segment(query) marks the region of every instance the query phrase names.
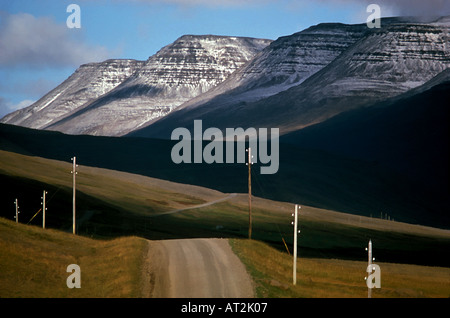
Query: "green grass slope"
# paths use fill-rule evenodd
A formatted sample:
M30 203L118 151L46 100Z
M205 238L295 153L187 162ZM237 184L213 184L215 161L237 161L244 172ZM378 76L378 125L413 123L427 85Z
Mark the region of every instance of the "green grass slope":
M248 234L248 205L246 193L233 196L201 187L178 184L132 174L84 166L80 166L78 175L77 234L97 238L115 238L121 236L137 236L149 239L208 237L246 238ZM450 266L449 260L442 255L450 248L450 232L446 230L336 212L302 205L299 222L301 234L298 242L304 256L311 257L365 260L364 248L370 238L374 244L374 256L384 262ZM48 227L72 232L72 205L70 163L26 156L0 151L0 174L2 182L8 183L8 190L2 193L1 201L6 203L0 208L0 215L13 221L14 211L14 198L20 195L19 204L21 211L19 218L20 223L27 223L40 207L40 197L44 188L49 191L46 221ZM294 205L290 203L274 201L253 197L253 238L267 243L281 251L286 251L283 239L291 251L293 239L291 222ZM30 223L39 226L43 216L39 215ZM204 207L204 202L213 202L225 198L225 200ZM180 208L180 212L160 215Z
M292 284L292 256L280 252L261 242L253 240L234 240L230 242L234 252L240 257L255 282L257 297L284 298L300 297L315 298L355 298L367 298L368 290L365 282L367 262L332 259L302 258L302 248L299 249L299 258L297 264L297 285ZM381 289L372 289L372 298L448 298L450 294L450 268L397 264L377 262L381 270Z
M0 218L0 298L18 297L35 298L51 298L108 297L141 297L141 272L143 259L147 244L145 240L137 237L127 237L110 240L96 240L59 231L26 225ZM81 288L68 288L66 282L71 273L65 272L69 264L76 264L80 266L81 278Z
M280 160L279 171L272 175L259 175L260 163L254 165L254 186L252 190L254 195L272 200L303 204L325 209L367 216L378 215L381 211L386 212L399 221L443 228L450 228L450 223L446 210L447 203L437 200L430 192L427 186L372 160L366 161L328 153L323 151L300 148L288 144L280 143ZM196 185L224 192L247 192L247 170L245 164L174 164L171 159L171 150L176 141L141 138L86 136L67 135L51 131L43 131L8 125L0 124L0 149L17 153L71 162L70 158L76 154L79 163L84 165L122 171L180 183Z

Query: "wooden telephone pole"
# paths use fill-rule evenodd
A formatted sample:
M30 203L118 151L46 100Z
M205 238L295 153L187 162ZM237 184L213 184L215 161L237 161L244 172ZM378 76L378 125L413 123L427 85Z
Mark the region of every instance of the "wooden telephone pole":
M15 206L15 213L16 211L15 215L16 223L18 223L18 216L19 212L18 199L16 198L14 202Z
M70 159L73 161L73 168L71 172L73 175L73 234L76 234L76 176L77 172L76 171L76 167L78 166L76 163L76 158L74 155L74 157Z
M298 210L302 207L297 204L295 206L295 211L293 215L294 217L293 226L294 224L294 238L293 257L293 285L296 285L297 279L297 234L301 231L298 231Z
M368 251L368 266L370 267L372 264L373 257L372 256L372 243L370 239L369 241L368 246L369 247L365 249ZM372 292L371 288L368 288L368 298L371 298L372 296Z
M42 225L43 229L45 229L45 225L46 211L47 210L46 205L46 195L48 192L44 190L43 189L42 203L43 221Z
M252 202L251 195L251 170L252 160L251 149L250 146L247 150L248 154L248 192L249 212L249 223L248 236L250 240L252 237L252 211L251 200Z

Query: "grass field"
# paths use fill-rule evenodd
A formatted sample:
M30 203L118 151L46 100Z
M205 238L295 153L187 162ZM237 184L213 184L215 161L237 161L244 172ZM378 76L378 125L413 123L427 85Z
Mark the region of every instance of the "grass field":
M31 298L62 297L87 297L91 298L104 297L139 297L141 292L141 276L142 262L147 244L144 239L133 237L120 238L112 240L96 240L59 231L20 224L0 218L0 298L10 297ZM66 273L67 265L76 264L80 266L81 274L81 288L69 289L66 284L66 279L71 273Z
M92 297L142 297L142 268L147 245L145 239L134 237L126 237L110 240L92 239L59 231L21 224L0 217L0 297L28 297L32 298L61 297L65 298ZM367 289L364 281L366 262L335 259L323 259L302 257L300 248L298 261L297 286L292 286L292 257L286 253L275 249L260 241L243 239L230 239L230 243L235 253L240 257L254 281L258 298L291 298L356 297L363 298L367 297ZM450 297L450 268L384 263L377 263L381 266L381 289L373 290L372 297L394 298L417 297ZM66 271L68 264L78 264L81 269L81 288L68 289L65 281L69 275Z
M247 266L257 285L258 297L366 297L367 291L364 280L367 255L364 248L370 238L374 244L374 255L382 270L382 289L373 291L373 297L450 297L450 260L445 256L450 247L450 231L423 226L326 210L302 205L299 218L299 281L296 287L291 286L292 260L287 251L292 251L293 236L291 223L294 204L252 197L253 241L244 240L248 232L248 199L246 194L230 195L202 187L180 184L132 174L80 165L77 180L77 236L70 235L72 222L72 179L70 163L0 151L0 181L8 186L0 195L1 202L6 202L0 208L0 297L139 297L143 256L147 239L210 237L230 238L233 248ZM82 288L78 290L66 288L66 266L73 263L80 265L82 273ZM43 189L48 190L47 230L40 229L42 216L38 215L29 225L25 225L40 207L40 198ZM13 222L14 209L13 200L19 196L20 224ZM228 199L208 206L196 206L226 197ZM176 209L186 209L172 214L156 215Z
M121 236L137 236L149 239L208 237L244 238L248 236L248 201L246 194L238 194L213 205L196 208L200 204L227 197L228 194L200 187L180 184L132 174L80 165L77 180L77 234L97 238L115 238ZM450 260L442 256L442 252L450 249L450 231L428 227L361 216L303 206L300 211L299 226L302 232L299 242L304 256L311 257L363 260L367 257L364 248L370 238L374 244L374 256L381 261L387 262L445 266L450 268ZM72 203L70 163L0 151L0 179L9 187L0 193L1 202L7 202L0 210L0 215L13 220L14 212L13 199L19 195L20 221L25 224L40 207L40 198L44 188L49 191L48 210L46 221L48 227L68 231L72 230ZM274 201L253 197L253 238L263 241L280 250L286 250L283 239L291 250L293 238L291 224L294 204ZM157 216L156 214L176 209L192 207L179 213ZM39 215L30 224L40 225L43 216Z
M300 211L299 224L301 231L298 242L304 256L319 258L336 258L354 260L364 260L368 257L364 249L370 239L374 245L374 256L381 261L395 263L406 263L424 265L436 265L448 267L449 263L446 257L442 257L442 251L446 251L450 246L450 235L448 231L415 225L352 215L303 206ZM192 229L195 228L195 234L205 237L212 236L219 237L244 238L248 237L248 208L246 204L247 195L239 195L230 200L206 207L188 210L165 219L166 224L172 224L178 228L181 236L192 237ZM288 253L282 239L287 243L287 247L292 253L293 236L292 219L293 205L279 202L254 198L252 213L252 239L262 241L279 250Z
M290 297L324 298L331 297L353 297L366 298L368 290L364 280L367 262L331 259L304 258L300 256L297 265L297 283L294 287L292 280L292 257L285 253L276 250L262 242L253 240L231 239L230 243L234 251L241 259L255 282L257 297L266 297L273 298ZM438 298L442 297L446 298L450 297L450 268L376 262L381 268L381 288L372 290L372 298L420 298L425 297ZM300 248L299 254L303 253Z
M123 172L80 165L77 170L77 189L119 208L125 207L135 213L147 215L157 211L159 212L203 203L207 201L220 198L222 194L220 192L200 187L185 185ZM69 158L68 162L46 159L38 157L25 156L9 152L0 151L0 173L31 179L59 187L72 187L72 165Z

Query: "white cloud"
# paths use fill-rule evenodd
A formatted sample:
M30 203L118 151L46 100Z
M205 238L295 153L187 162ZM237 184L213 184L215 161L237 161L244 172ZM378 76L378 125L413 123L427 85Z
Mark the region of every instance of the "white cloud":
M15 103L8 101L4 98L0 96L0 118L14 111L27 107L35 102L35 100L28 100L30 99L23 100L15 104Z
M147 3L152 4L156 3L175 4L188 7L191 6L197 6L218 7L240 7L250 5L261 5L266 3L277 2L285 2L286 0L226 0L133 0L136 2ZM287 0L289 1L296 1L294 0ZM117 1L123 1L119 0Z
M12 111L18 110L23 108L27 107L35 102L35 100L31 100L27 99L25 100L23 100L16 104L10 103L9 104L9 109Z
M384 7L385 11L397 15L446 15L450 14L450 1L446 0L367 0L317 0L313 1L307 0L133 0L137 2L148 3L170 3L185 6L201 6L224 7L236 6L257 5L263 5L269 3L273 3L283 5L295 6L300 5L313 5L316 1L333 5L348 4L363 6L373 3ZM124 0L115 0L119 2Z
M36 17L27 13L22 13L18 14L3 14L0 24L0 67L20 66L35 67L47 67L78 66L84 63L104 60L108 58L109 52L105 47L99 46L90 46L83 42L82 38L78 36L73 32L64 24L57 24L52 18L46 17Z
M372 3L377 4L381 7L382 16L437 16L447 15L450 14L450 1L446 0L426 0L428 1L420 0L320 0L320 2L339 5L340 4L349 3L362 6L366 6Z

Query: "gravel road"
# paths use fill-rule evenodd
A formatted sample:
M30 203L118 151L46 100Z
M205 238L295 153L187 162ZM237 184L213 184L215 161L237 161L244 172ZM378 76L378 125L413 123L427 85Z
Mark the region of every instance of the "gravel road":
M149 241L146 266L144 270L145 283L143 293L147 297L170 298L243 298L254 297L252 282L244 266L239 259L232 251L227 239L180 239L177 240Z

